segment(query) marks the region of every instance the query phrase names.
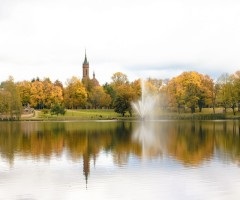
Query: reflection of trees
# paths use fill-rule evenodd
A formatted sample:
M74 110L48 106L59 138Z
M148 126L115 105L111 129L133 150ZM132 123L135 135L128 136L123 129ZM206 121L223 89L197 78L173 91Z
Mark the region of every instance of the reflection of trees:
M45 122L24 122L14 123L16 122L8 123L4 122L0 124L1 133L0 131L0 155L9 160L11 164L14 160L15 153L22 156L31 156L35 158L39 158L44 157L45 159L49 159L53 156L60 156L64 150L68 152L68 154L72 160L76 160L83 159L83 168L86 181L90 171L90 159L96 160L99 152L103 150L107 152L111 150L114 160L117 164L122 164L126 162L129 155L136 152L139 147L139 145L131 143L131 124L122 122L116 123L69 123L53 122L49 123ZM126 160L122 159L126 156Z
M138 155L141 147L140 146L138 143L134 143L131 139L132 125L132 123L122 123L121 125L116 128L116 132L113 136L112 145L113 156L114 162L118 164L119 165L123 165L127 163L128 161L129 155L132 154Z
M224 121L220 123L217 124L218 128L218 129L216 132L216 146L217 152L222 159L230 159L239 164L240 162L240 130L239 121L238 121L232 120L234 121ZM219 131L222 130L224 131Z
M214 147L214 133L210 130L208 126L204 126L201 122L186 123L182 121L177 123L171 124L171 130L169 131L169 135L167 144L167 152L174 157L182 162L187 165L195 165L200 164L204 160L209 159L213 155Z
M236 162L240 161L240 135L239 121L198 121L194 122L184 121L177 121L173 122L169 121L153 123L146 123L120 122L104 122L100 123L88 122L78 122L74 123L54 122L4 122L0 123L0 153L1 157L6 158L10 163L14 163L14 158L16 153L21 156L30 156L36 158L42 158L49 159L53 156L61 156L64 150L73 161L83 159L83 169L87 180L90 172L90 162L92 159L95 163L100 151L111 152L114 162L119 165L123 165L127 163L130 155L132 154L141 158L152 158L161 156L161 154L167 154L187 165L196 165L200 164L205 160L211 158L214 153L219 156L225 159L230 159Z

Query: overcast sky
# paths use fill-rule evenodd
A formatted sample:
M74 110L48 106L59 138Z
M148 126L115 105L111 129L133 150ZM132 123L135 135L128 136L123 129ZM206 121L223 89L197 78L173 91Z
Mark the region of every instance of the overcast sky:
M58 79L64 83L73 76L82 77L82 66L85 48L90 65L90 76L95 71L96 77L100 83L110 82L113 73L120 71L127 75L130 81L140 78L148 77L157 78L170 78L179 74L184 71L194 70L209 75L214 78L224 73L233 73L240 69L240 1L236 0L0 0L0 81L5 81L11 74L16 81L29 80L37 76L41 78L48 77L53 81Z

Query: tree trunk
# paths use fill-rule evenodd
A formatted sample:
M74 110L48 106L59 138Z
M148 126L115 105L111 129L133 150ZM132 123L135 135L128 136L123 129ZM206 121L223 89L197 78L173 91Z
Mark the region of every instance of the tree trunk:
M132 117L132 113L130 109L128 112L129 112L130 117Z
M191 106L191 113L195 113L195 106Z
M231 105L233 106L231 107L233 111L234 116L236 114L235 109L235 105Z
M215 106L213 104L213 112L215 115Z
M180 115L180 104L178 104L178 112Z

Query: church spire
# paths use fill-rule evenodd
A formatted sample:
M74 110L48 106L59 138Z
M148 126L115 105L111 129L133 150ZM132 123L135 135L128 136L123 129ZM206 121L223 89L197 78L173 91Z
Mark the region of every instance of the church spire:
M84 63L84 65L88 65L87 57L86 52L86 48L85 51L85 57L83 65Z
M89 78L89 63L87 59L86 50L85 48L85 58L82 66L83 74L83 79L87 78L88 80Z

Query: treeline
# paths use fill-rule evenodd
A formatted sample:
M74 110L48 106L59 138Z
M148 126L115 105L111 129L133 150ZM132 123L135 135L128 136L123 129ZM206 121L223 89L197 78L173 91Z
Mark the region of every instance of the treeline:
M139 79L132 82L128 80L127 75L120 72L115 72L112 77L112 81L101 86L97 85L90 79L83 81L76 77L68 79L65 86L58 80L53 82L48 78L41 79L35 78L30 81L25 80L16 83L12 77L0 84L0 114L1 118L7 117L19 119L19 118L24 107L29 107L39 109L51 110L53 114L64 114L64 108L70 109L111 108L124 116L127 111L132 116L132 109L131 102L135 101L141 97L141 80ZM159 99L158 107L166 111L185 112L189 108L193 114L197 109L200 113L203 107L211 107L215 113L215 107L222 107L225 112L230 107L235 115L237 109L240 110L240 70L233 74L223 74L215 81L209 76L193 71L184 72L178 76L168 80L155 79L149 78L145 81L150 93L157 95Z
M192 113L196 112L196 108L198 108L200 113L204 107L210 107L213 109L213 113L215 113L215 107L222 107L226 114L228 108L232 109L234 116L236 113L236 109L237 107L239 112L240 108L240 71L238 71L233 74L223 74L215 81L207 75L204 75L197 72L184 72L180 75L169 80L165 86L163 86L160 92L163 97L165 103L163 106L167 108L171 107L177 109L178 112L184 111L186 108L190 108Z

